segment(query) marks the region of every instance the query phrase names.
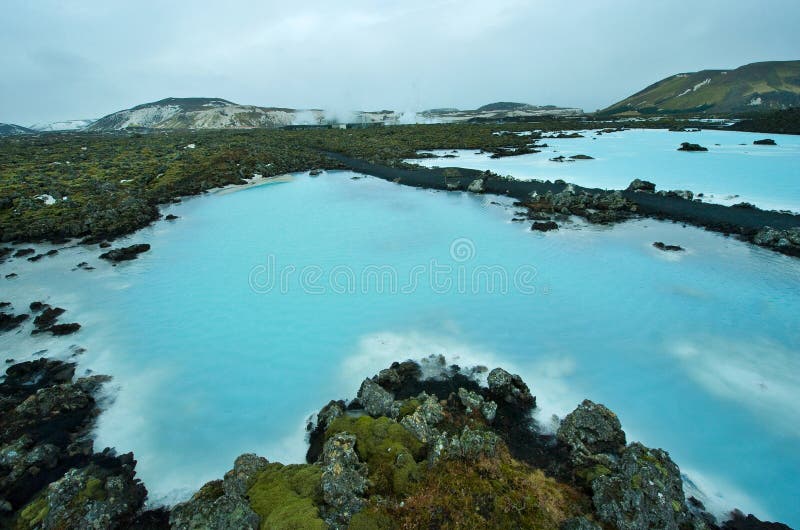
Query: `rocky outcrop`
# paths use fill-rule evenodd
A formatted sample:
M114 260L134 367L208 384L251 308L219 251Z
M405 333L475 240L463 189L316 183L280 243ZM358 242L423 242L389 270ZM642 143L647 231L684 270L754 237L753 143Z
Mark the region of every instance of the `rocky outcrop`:
M631 201L623 197L620 192L589 193L582 191L577 191L570 184L561 191L557 193L547 192L541 195L537 194L531 197L530 201L524 203L529 210L529 216L545 214L556 215L576 215L584 218L591 223L606 224L628 219L634 215L638 207Z
M19 528L154 528L195 529L260 528L359 529L421 527L430 528L539 528L553 530L643 529L720 530L715 521L697 500L685 501L680 471L665 451L627 442L618 417L605 406L586 400L562 420L555 437L542 431L530 415L536 400L524 380L499 367L488 373L486 387L477 382L486 368L467 370L446 363L442 357L429 357L423 366L413 361L396 363L363 383L356 400L329 402L315 417L313 433L321 438L320 454L307 464L283 465L252 454L241 455L222 479L209 482L187 501L166 510L142 512L146 489L135 477L133 455L116 456L110 449L96 455L85 435L97 410L92 396L105 378L73 379L74 365L43 359L10 367L0 395L0 509L0 526ZM783 529L788 527L735 513L723 529ZM33 308L43 312L44 303Z
M201 528L212 530L225 530L231 528L257 530L260 524L260 517L252 508L246 494L256 481L258 474L268 466L268 460L253 454L243 454L236 459L233 469L225 474L224 479L208 482L188 501L178 504L172 508L170 516L170 528L178 530L192 530Z
M645 528L655 528L669 530L704 527L703 521L697 521L686 505L679 469L664 450L650 449L638 443L634 443L623 450L617 464L607 473L601 473L591 483L593 504L600 520L621 530L637 530Z
M528 387L519 375L512 374L501 368L495 368L489 374L487 380L489 393L492 398L499 403L506 403L518 408L529 408L535 406L535 398L531 393Z
M757 245L771 248L790 255L800 256L800 228L792 228L784 230L775 229L768 226L758 231L751 240Z
M104 376L94 376L73 380L75 364L43 358L14 365L7 369L5 380L0 386L0 501L6 513L0 513L0 526L13 525L19 528L128 528L140 515L146 493L145 487L134 477L135 461L131 454L118 456L109 450L94 454L92 440L87 436L99 411L93 396L108 378Z
M687 142L683 142L678 149L679 151L698 152L709 151L706 147L701 146L697 144Z
M399 405L395 403L394 396L379 385L370 379L365 379L360 388L357 396L358 401L368 414L374 417L386 416L392 418L396 418L399 413Z
M626 191L643 192L649 192L651 193L655 191L656 187L654 183L644 180L639 179L637 178L632 181L627 188Z
M150 244L135 244L129 246L111 250L104 253L99 256L101 258L113 262L118 262L132 260L136 259L139 254L150 250Z
M20 512L17 524L18 528L33 528L48 529L77 528L96 530L101 530L130 527L144 503L146 490L139 480L135 478L135 462L130 454L119 457L107 455L101 463L92 463L86 467L68 471L63 477L48 485L44 492Z
M332 436L325 444L323 452L322 492L324 500L328 507L325 514L325 521L333 528L346 528L353 515L363 509L366 502L364 496L367 490L367 467L359 458L355 450L356 436L349 433L339 433Z

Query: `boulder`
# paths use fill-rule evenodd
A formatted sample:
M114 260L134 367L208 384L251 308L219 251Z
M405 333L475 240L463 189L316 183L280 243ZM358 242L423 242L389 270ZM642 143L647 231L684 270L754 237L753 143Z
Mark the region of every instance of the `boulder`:
M323 497L328 509L323 510L326 522L334 528L345 528L354 514L360 511L365 505L364 497L368 486L368 474L367 465L361 462L355 450L356 436L350 433L342 432L331 436L325 443L323 450L323 470L321 482Z
M250 506L248 501L244 496L225 494L221 480L216 480L205 484L190 500L176 505L172 508L169 520L171 529L178 530L225 530L233 528L245 530L258 530L260 525L260 519Z
M126 261L135 259L142 253L150 250L150 244L135 244L129 246L111 250L104 253L99 256L102 259L114 262Z
M558 225L553 221L545 221L541 222L534 222L531 227L531 231L538 231L543 232L550 231L558 229Z
M651 193L655 191L656 185L651 182L643 180L637 178L632 181L627 188L627 191L643 192L647 192Z
M386 416L390 418L396 418L399 413L399 405L395 402L393 394L387 391L371 379L365 379L362 384L358 392L357 399L366 412L371 416L375 417Z
M489 374L487 380L489 389L489 393L496 402L501 403L506 403L521 408L530 408L535 407L535 398L531 393L528 387L519 375L512 374L501 368L495 368Z
M568 447L573 464L579 467L589 465L598 460L594 456L601 454L618 455L625 446L626 442L626 437L618 417L609 409L601 404L597 404L589 400L584 400L575 410L566 416L559 426L557 433L557 439Z
M676 530L693 527L694 516L686 504L679 469L664 450L650 449L638 443L633 443L623 451L615 469L609 473L599 475L591 483L593 503L597 514L601 521L619 530L639 530L645 528L655 528L667 530Z

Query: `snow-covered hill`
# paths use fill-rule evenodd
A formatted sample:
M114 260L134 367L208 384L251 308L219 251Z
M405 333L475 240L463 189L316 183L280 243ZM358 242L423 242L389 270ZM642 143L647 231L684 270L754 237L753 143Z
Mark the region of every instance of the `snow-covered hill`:
M42 132L65 131L78 131L83 130L96 121L92 119L77 119L73 120L58 121L54 122L33 124L28 128L36 131Z

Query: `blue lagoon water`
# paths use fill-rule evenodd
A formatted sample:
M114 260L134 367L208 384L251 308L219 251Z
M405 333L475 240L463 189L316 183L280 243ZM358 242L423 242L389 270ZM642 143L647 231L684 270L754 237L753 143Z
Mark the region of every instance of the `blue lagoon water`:
M548 144L540 153L497 159L470 151L435 151L436 155L457 154L458 158L439 158L408 161L425 166L454 166L486 170L523 179L563 180L584 186L623 190L635 178L652 181L661 189L682 189L704 194L705 201L726 204L748 201L766 209L788 209L800 213L800 136L705 130L697 132L671 132L664 130L635 129L599 135L594 131L583 131L584 138L568 139L545 138L538 142ZM709 152L679 152L676 148L683 142L697 143L708 148ZM590 155L596 159L558 163L549 160L557 156L569 157L578 154ZM753 145L753 141L767 137L776 140L777 146Z
M331 398L353 397L360 381L394 360L440 354L461 365L503 366L522 375L539 399L539 420L547 426L588 397L617 411L630 439L667 449L714 509L736 507L798 526L800 401L799 261L694 228L647 220L598 229L577 224L554 233L533 234L527 224L511 223L515 208L502 198L414 189L342 171L315 178L296 174L292 181L188 200L169 208L180 220L159 223L128 238L130 242L151 242L152 251L116 268L97 260L97 247L63 249L57 257L34 264L17 260L4 266L5 273L18 271L19 279L5 282L3 297L21 305L42 297L69 310L63 319L84 323L84 329L65 341L21 334L0 336L0 346L19 361L44 348L69 356L71 343L86 346L80 367L114 376L95 435L97 444L136 453L139 473L155 500L175 501L230 468L237 454L252 451L283 462L303 461L305 419ZM658 252L650 244L658 240L687 248L679 255ZM96 271L69 270L82 260L97 266Z

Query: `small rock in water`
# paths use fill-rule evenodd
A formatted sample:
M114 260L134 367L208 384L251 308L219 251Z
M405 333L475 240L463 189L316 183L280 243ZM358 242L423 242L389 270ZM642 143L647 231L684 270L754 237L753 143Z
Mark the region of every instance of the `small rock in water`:
M534 222L531 227L531 231L537 231L544 232L558 229L557 223L550 221L545 221L543 222Z
M687 142L683 142L678 149L680 151L688 151L695 152L708 151L707 147L700 146L699 144L695 144Z
M178 219L179 217L173 214L168 214L164 219L170 221Z
M653 243L653 246L658 249L664 251L682 251L686 250L682 247L677 245L668 245L662 242L658 241Z
M772 139L760 139L762 140L757 140L752 143L755 145L768 145L772 146L777 145L776 142Z
M150 244L135 244L129 246L111 250L100 255L99 257L113 262L118 262L136 259L139 254L150 250Z

